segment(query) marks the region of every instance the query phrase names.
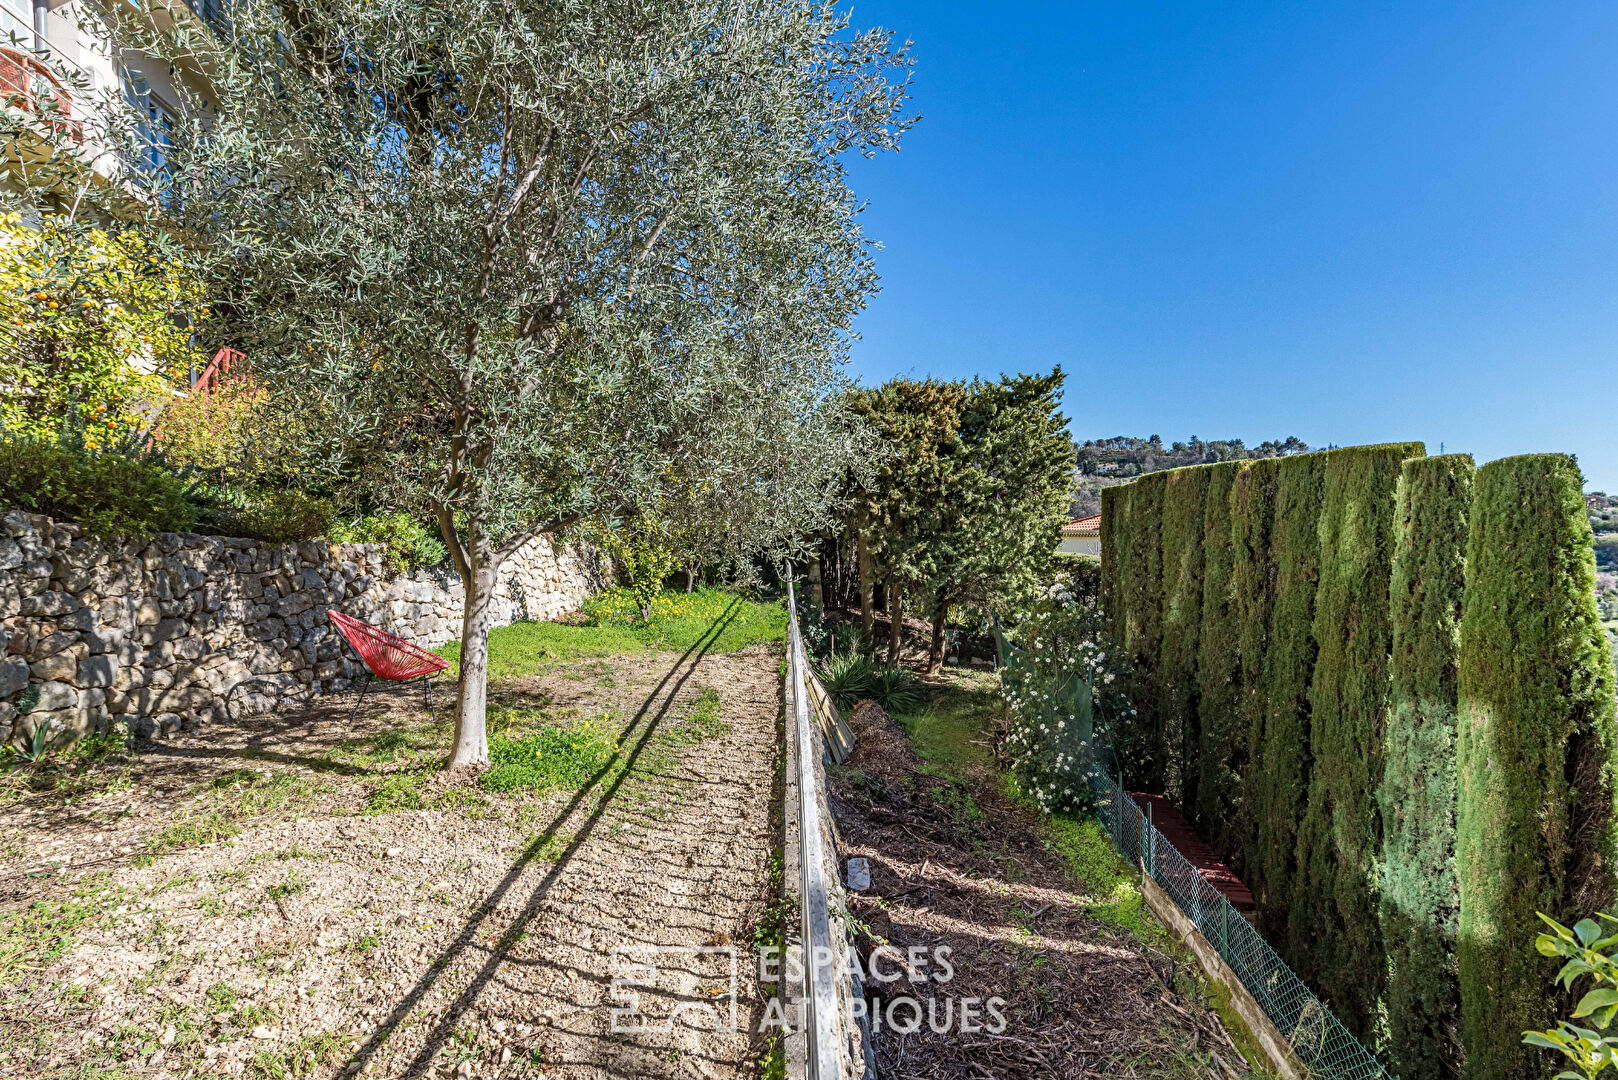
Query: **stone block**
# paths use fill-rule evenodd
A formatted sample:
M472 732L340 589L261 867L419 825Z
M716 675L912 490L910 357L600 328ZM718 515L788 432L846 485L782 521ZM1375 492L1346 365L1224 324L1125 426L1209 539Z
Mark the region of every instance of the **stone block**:
M65 593L47 590L24 599L21 606L22 614L38 616L54 616L65 615L77 606L75 598Z
M115 660L109 655L102 654L93 656L78 663L76 677L77 685L83 688L112 686L119 667Z
M67 652L62 651L30 664L29 669L33 679L42 682L69 682L77 676L77 659Z
M64 650L69 646L80 639L81 635L75 630L58 630L39 639L27 653L31 660L42 660Z
M19 693L27 686L30 679L30 669L28 663L20 657L8 657L0 661L0 698L9 698Z
M195 636L191 636L168 643L171 655L180 660L192 661L197 660L207 653L208 647L205 639Z
M136 626L156 626L160 621L162 616L160 604L157 600L147 597L137 601L134 614L134 621Z
M154 644L184 637L189 633L190 627L183 619L174 618L160 620L150 632L150 644Z
M78 692L73 686L61 681L46 681L41 684L39 696L34 711L43 712L71 709L76 707L78 702Z
M22 566L25 559L20 545L13 539L2 539L0 543L0 569L5 571L14 570Z
M62 616L57 620L59 628L84 631L94 629L96 622L96 614L92 607L80 606Z

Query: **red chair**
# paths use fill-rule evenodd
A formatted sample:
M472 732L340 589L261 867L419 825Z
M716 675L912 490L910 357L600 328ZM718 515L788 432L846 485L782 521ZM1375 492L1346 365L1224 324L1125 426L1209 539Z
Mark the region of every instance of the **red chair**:
M358 656L367 673L350 721L357 713L372 678L402 682L423 680L430 715L436 721L431 694L431 680L433 675L448 668L448 661L422 648L371 625L335 610L328 609L327 615L342 637Z

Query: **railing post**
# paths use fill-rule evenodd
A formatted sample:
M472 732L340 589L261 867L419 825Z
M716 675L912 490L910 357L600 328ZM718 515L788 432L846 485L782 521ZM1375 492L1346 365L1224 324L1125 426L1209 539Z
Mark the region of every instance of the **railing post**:
M1228 926L1228 914L1231 906L1227 898L1222 897L1221 910L1221 935L1220 954L1222 959L1229 965Z
M1146 808L1146 828L1143 840L1147 858L1147 873L1155 882L1155 829L1153 823L1153 805L1148 801Z

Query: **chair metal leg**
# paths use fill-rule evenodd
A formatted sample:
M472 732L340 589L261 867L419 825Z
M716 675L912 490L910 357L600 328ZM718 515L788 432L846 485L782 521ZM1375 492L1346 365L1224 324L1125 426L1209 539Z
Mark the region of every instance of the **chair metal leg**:
M432 684L432 678L430 675L425 677L424 682L425 695L430 717L433 722L436 722L436 716L434 708L431 690Z
M371 676L368 670L364 675L356 703L351 713L349 722L352 723L356 716L363 702L365 694L371 682Z

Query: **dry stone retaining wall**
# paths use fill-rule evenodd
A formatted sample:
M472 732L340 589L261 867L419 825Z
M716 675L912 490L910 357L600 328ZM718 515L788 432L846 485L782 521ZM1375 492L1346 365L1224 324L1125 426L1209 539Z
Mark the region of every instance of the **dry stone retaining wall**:
M223 713L227 699L235 715L345 689L359 669L330 626L325 609L336 608L431 649L459 636L463 589L453 569L389 572L380 544L283 543L166 532L145 543L84 536L77 526L14 510L0 516L0 740L26 744L42 724L53 741L126 722L134 733L152 737L195 728ZM522 619L550 619L573 609L602 583L600 566L592 551L539 537L518 551L500 570L492 616L496 627Z

